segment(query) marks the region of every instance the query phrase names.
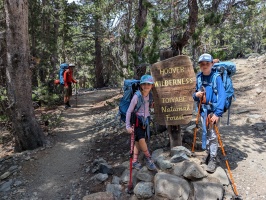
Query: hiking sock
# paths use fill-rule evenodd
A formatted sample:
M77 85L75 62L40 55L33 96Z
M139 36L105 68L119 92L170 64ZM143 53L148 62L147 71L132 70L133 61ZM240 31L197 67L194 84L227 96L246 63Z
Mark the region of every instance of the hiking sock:
M137 162L138 158L138 154L134 154L133 157L133 162L132 160L133 163Z
M145 152L144 150L143 152L146 158L150 159L151 156L148 150L148 148Z

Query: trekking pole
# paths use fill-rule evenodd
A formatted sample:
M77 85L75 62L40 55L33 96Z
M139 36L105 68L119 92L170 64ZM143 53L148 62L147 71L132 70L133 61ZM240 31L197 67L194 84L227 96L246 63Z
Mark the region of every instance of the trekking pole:
M231 170L230 169L229 163L224 149L223 146L223 145L220 135L219 130L216 124L214 124L214 128L217 136L220 147L221 147L222 153L225 158L226 167L227 167L230 178L231 183L233 188L234 194L235 192L236 198L234 199L241 199L241 197L239 195L234 181ZM212 116L211 113L210 115Z
M196 126L194 130L194 134L192 148L192 153L194 153L194 150L196 141L196 137L199 126L198 125L199 118L200 114L200 110L202 102L202 98L201 97L200 102L198 106L198 111L196 121Z
M192 148L192 153L194 153L194 150L196 142L196 137L199 126L198 124L200 113L201 106L203 99L203 97L201 97L200 102L198 106L198 111L196 121L196 126L194 130L194 134ZM200 88L200 91L205 92L205 89L202 85Z
M132 176L132 169L134 149L134 142L135 138L134 137L135 126L133 123L133 133L131 133L131 139L130 143L131 141L130 150L130 174L128 186L128 192L129 194L133 193L133 189Z
M227 121L227 125L229 125L230 113L230 108L229 106L228 112Z
M76 85L76 108L77 106L77 83L75 83Z

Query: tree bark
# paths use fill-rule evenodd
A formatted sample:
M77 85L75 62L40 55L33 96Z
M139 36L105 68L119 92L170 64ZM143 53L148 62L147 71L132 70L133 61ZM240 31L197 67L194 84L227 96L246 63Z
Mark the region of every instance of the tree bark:
M102 41L100 34L101 36L100 29L100 21L99 16L96 16L95 19L95 73L96 83L95 87L97 88L101 88L104 87L103 69L102 54L101 40Z
M129 50L130 38L130 31L132 19L132 0L129 0L128 5L128 17L126 25L125 35L125 39L126 43L125 44L125 48L124 46L125 50L124 52L125 54L126 62L125 62L127 66L129 63L129 56L130 48Z
M190 38L194 33L197 25L198 19L198 7L197 0L188 0L189 15L187 27L184 33L180 39L176 36L178 35L173 35L172 38L171 44L172 48L174 51L174 56L178 55L182 55L182 51L185 45L187 45Z
M28 24L28 0L5 0L5 5L4 5L6 17L6 24L7 28L6 33L7 55L7 65L6 69L8 101L9 103L8 114L12 123L14 138L15 136L15 150L20 151L34 149L43 145L44 143L44 135L34 115L31 96L32 96L32 85L31 81L32 73L30 67L29 45Z
M5 67L6 65L6 45L5 38L4 34L1 34L0 32L0 57L1 55L0 62L0 87L5 87L6 85Z
M148 10L146 4L147 4L146 0L139 0L138 17L137 16L136 29L135 50L134 74L136 79L140 79L140 77L146 73L146 66L142 66L141 68L141 64L143 61L143 50L145 42L145 38L141 32L143 31L146 25L147 17Z
M167 130L169 135L170 145L170 149L171 149L176 146L182 146L182 136L181 129L180 125L174 126L171 125L167 126Z

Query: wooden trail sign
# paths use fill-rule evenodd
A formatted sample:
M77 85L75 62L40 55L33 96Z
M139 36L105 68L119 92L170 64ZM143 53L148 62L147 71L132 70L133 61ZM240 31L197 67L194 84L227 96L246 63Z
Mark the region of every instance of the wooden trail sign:
M176 125L187 124L191 121L194 101L192 95L195 89L196 79L192 64L188 56L179 55L156 63L152 65L151 69L151 73L154 79L153 97L155 102L154 106L156 122L161 125Z

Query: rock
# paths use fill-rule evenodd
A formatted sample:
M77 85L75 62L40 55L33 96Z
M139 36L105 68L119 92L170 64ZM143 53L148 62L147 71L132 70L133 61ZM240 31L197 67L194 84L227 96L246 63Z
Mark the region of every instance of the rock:
M162 172L160 172L155 175L155 194L156 196L165 198L170 199L174 199L187 200L189 196L190 192L190 188L189 183L185 180L174 175L169 174Z
M112 183L113 184L119 184L120 182L120 178L116 176L113 176Z
M93 180L97 180L101 182L105 181L108 177L108 175L106 174L101 173L97 174L89 179Z
M6 172L0 176L0 180L3 180L10 176L12 174L8 171Z
M113 171L112 166L109 165L105 163L101 163L99 167L99 173L101 173L111 175L113 174Z
M117 198L119 198L122 192L122 186L118 184L107 184L106 191L107 192L111 193Z
M125 169L120 178L120 179L122 183L127 184L129 181L130 170L126 169L126 171ZM133 185L135 185L137 181L136 174L137 174L137 170L133 169L132 171L132 175Z
M188 179L193 180L200 179L206 177L207 175L205 171L203 171L202 167L194 162L188 161L187 160L185 166L186 164L185 170L183 174L184 177Z
M148 199L152 197L153 193L152 190L153 192L153 183L151 182L140 182L135 186L134 191L134 193L137 197L139 199Z
M171 163L177 163L185 160L189 160L189 159L185 153L184 153L180 155L174 155L170 160Z
M192 183L194 188L194 199L197 200L222 200L223 198L224 189L223 188L221 184L213 183L198 181Z
M213 177L219 180L222 185L226 185L226 186L230 184L226 173L225 173L224 169L219 166L218 166L216 170L213 174L209 174L208 177Z
M194 133L194 129L196 128L196 124L195 124L188 126L185 130L189 133Z
M184 171L185 167L183 162L181 163L179 163L175 164L173 172L173 174L180 177L183 176Z
M174 166L173 174L177 175L178 176L182 176L186 178L191 180L195 180L203 178L207 176L207 173L203 170L201 166L193 161L186 161L179 163Z
M165 157L163 156L159 156L156 161L156 163L161 170L165 170L173 168L172 167L172 163L170 163L170 161L165 159Z
M163 154L163 149L156 149L156 150L152 152L152 158L155 162L159 156Z
M140 170L138 171L136 176L137 178L138 179L145 182L151 182L153 180L153 176L149 170L148 170L146 166L145 166Z
M192 154L191 151L186 148L187 147L181 146L175 146L177 147L173 147L171 150L170 155L172 156L177 155L181 155L185 154L190 157L191 157Z

